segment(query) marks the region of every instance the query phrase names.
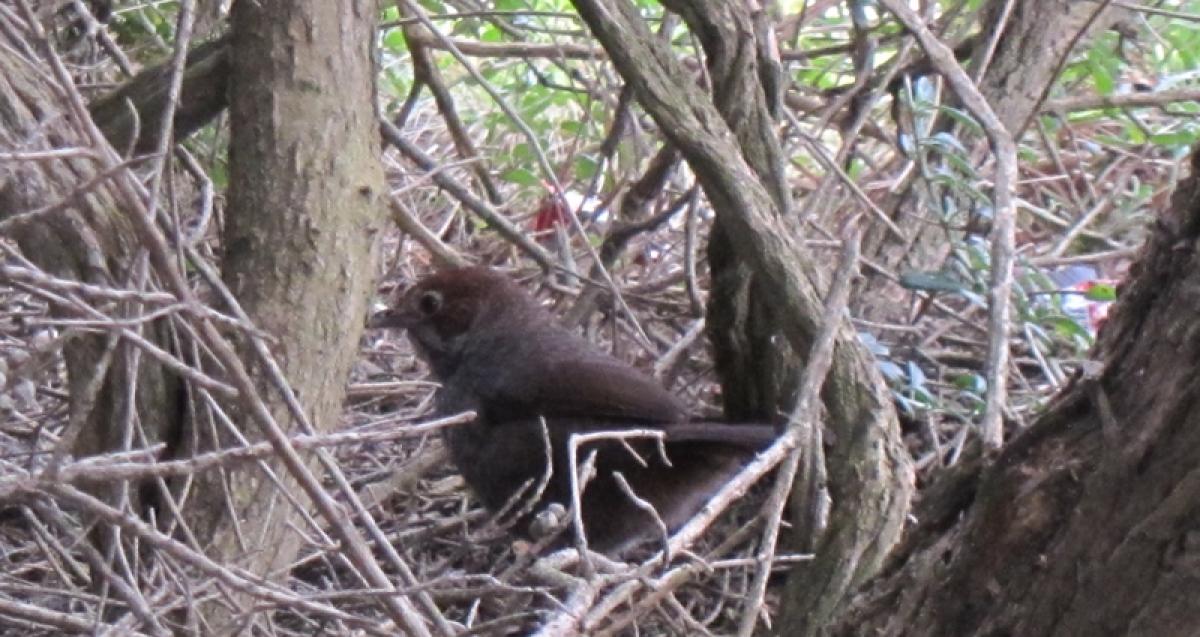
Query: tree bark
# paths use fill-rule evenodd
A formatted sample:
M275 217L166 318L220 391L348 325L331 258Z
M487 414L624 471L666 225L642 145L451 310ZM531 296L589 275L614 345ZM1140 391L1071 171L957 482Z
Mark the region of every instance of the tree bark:
M159 126L148 124L160 122L168 104L167 90L171 66L168 62L142 72L111 93L88 106L93 118L115 148L130 149L137 153L152 152L159 147ZM172 132L176 141L181 141L209 122L228 106L227 90L230 71L230 37L223 36L193 48L188 52L179 103L174 113ZM136 131L137 139L132 139Z
M724 2L679 7L713 59L715 91L722 95L737 92L735 103L714 105L712 97L702 93L672 54L651 36L637 10L624 0L576 0L576 7L644 108L690 164L728 236L737 260L753 273L762 302L773 305L772 324L749 325L758 332L737 334L732 338L751 339L772 333L775 345L785 339L794 352L807 352L821 325L820 273L798 242L799 231L779 206L787 203L776 157L766 151L774 137L764 88L755 85L764 69L745 57L758 58L753 23L743 2ZM901 443L896 415L873 360L848 327L842 327L822 396L834 441L828 455L829 492L833 500L828 532L818 538L802 538L816 546L817 559L805 566L790 583L788 613L795 613L794 634L816 631L834 615L848 591L873 575L899 536L913 488L911 463ZM751 124L730 129L728 118L751 118ZM746 69L755 79L747 84Z
M707 335L712 345L717 374L720 378L725 416L733 421L769 421L792 406L802 360L781 337L781 319L769 292L744 256L738 253L731 236L732 229L724 216L718 215L714 222L707 248L712 283L707 308ZM766 54L774 49L759 41L759 35L768 33L766 16L751 13L744 4L720 2L706 3L666 2L667 7L680 14L703 46L713 102L734 135L743 157L766 188L780 216L792 217L792 198L785 174L783 152L775 129L780 97L765 88L780 86L778 61Z
M257 330L271 335L275 357L310 422L323 431L335 427L370 294L376 233L384 219L378 199L384 192L374 100L374 3L357 2L348 8L315 2L238 2L232 44L224 39L194 50L183 86L196 101L176 112L177 138L207 121L226 104L226 84L234 82L231 178L222 273ZM48 60L24 58L45 43L28 33L0 29L0 149L31 154L77 148L78 157L10 158L0 165L0 225L41 269L67 279L124 289L148 287L163 270L157 261L147 268L143 240L131 215L146 214L129 167L104 168L121 160L98 134L72 87L55 84ZM65 349L70 389L72 453L88 455L166 442L165 458L231 444L236 435L201 400L189 405L183 382L156 358L140 354L117 327L105 331L69 332ZM259 470L205 473L193 480L182 508L186 540L212 558L269 578L286 572L299 546L299 535L288 528L295 505L283 499L293 483L288 471L274 470L282 489ZM129 150L156 148L157 124L166 106L166 73L161 67L91 108L107 137ZM249 611L258 600L228 593L189 609L207 632L226 635L260 616ZM193 350L191 324L173 333L179 319L175 313L136 331L169 356ZM247 402L262 398L278 422L292 424L279 389L270 383L261 362L250 369L259 382L257 396L241 395ZM110 504L136 515L146 513L151 499L122 483L99 490ZM246 405L219 404L245 439L262 439ZM143 310L132 303L103 308L108 317L135 319ZM52 307L55 315L80 318L70 303ZM140 126L127 114L126 97L138 102ZM172 510L159 509L159 523L166 527ZM261 361L244 342L245 360ZM114 549L117 532L102 541Z
M273 353L312 425L320 431L336 429L347 375L356 353L370 294L377 233L384 219L378 198L385 192L378 152L380 142L374 109L374 3L356 0L347 7L318 0L237 2L232 13L230 186L222 272L226 283L256 327L274 338ZM261 470L237 473L224 485L222 475L202 475L187 517L193 531L217 561L244 563L253 573L285 573L300 545L301 536L287 529L295 510L284 498L294 483L280 473L281 489ZM247 343L241 343L264 400L278 422L295 427L284 399ZM245 413L234 412L231 419L246 439L262 438ZM198 430L201 447L228 446L235 436L218 425L219 441Z
M63 278L103 286L141 290L146 284L142 249L110 173L106 179L97 158L83 153L73 157L6 161L0 168L0 223L9 224L2 233L15 239L23 254L42 270ZM79 456L175 441L180 430L184 399L181 382L156 359L146 356L115 334L67 328L63 350L67 372L70 411L62 449ZM41 153L63 148L88 149L94 147L86 111L76 110L62 96L66 88L53 83L51 74L39 70L50 66L46 56L25 58L41 43L32 33L0 29L0 148L16 153ZM153 493L124 484L95 487L95 494L105 500L141 514L154 498ZM130 330L169 350L173 329L165 318L143 326L136 320ZM133 302L111 306L109 315L133 320L142 310ZM68 303L51 303L51 312L58 317L80 319L78 308ZM104 527L95 528L92 539L109 548L115 539Z
M1018 138L1030 125L1071 52L1091 34L1102 33L1118 19L1120 12L1101 3L1080 2L1072 0L1018 0L1011 2L1012 9L997 38L994 52L989 61L986 55L991 37L979 38L976 48L971 55L971 70L975 75L986 60L988 65L978 86L981 93L1014 137ZM980 28L989 35L1000 29L1005 6L1011 0L990 0L980 15Z
M1097 341L1094 368L1081 373L1040 419L983 470L957 470L942 478L926 496L916 518L921 522L891 559L882 576L865 589L829 633L837 635L1194 635L1200 623L1200 544L1195 527L1200 515L1200 373L1200 332L1193 318L1200 310L1200 264L1195 247L1200 235L1200 155L1192 155L1191 172L1156 225Z

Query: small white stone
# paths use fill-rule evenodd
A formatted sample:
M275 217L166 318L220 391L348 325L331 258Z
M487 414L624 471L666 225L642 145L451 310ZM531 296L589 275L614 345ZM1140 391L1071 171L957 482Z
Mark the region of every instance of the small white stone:
M530 525L530 534L535 538L542 538L561 527L565 523L566 513L566 508L561 504L557 502L552 502L536 514Z
M36 398L36 386L30 379L23 379L16 382L13 388L13 393L16 398L24 409L29 409L37 407Z
M49 351L53 345L56 339L56 335L54 330L47 329L39 331L33 335L31 344L36 351L43 352Z

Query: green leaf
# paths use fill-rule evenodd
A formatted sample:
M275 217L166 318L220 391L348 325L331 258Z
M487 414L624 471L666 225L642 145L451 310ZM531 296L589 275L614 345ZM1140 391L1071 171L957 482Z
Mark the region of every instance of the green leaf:
M932 141L936 141L948 148L965 155L968 152L959 139L955 136L947 132L938 132L929 139Z
M960 282L941 272L931 271L910 271L899 274L899 284L906 289L920 291L955 293L965 290L965 286Z
M511 152L511 158L519 162L527 162L534 161L535 157L533 152L527 142L522 142L514 146Z
M1095 283L1084 292L1084 297L1090 300L1097 301L1115 301L1117 298L1116 285L1105 283Z
M407 50L405 39L402 30L398 29L392 29L383 37L383 46L387 49L394 52L401 52Z
M939 109L941 112L957 122L974 134L983 134L982 128L974 118L966 112L960 109L940 105Z
M974 373L964 373L953 376L952 382L958 389L971 392L978 394L984 393L986 389L986 383L984 379L981 375Z
M219 190L223 190L228 187L228 174L227 165L223 162L217 161L208 169L207 173L215 188Z
M909 360L906 365L910 388L916 389L925 387L927 377L923 371L914 361Z
M1147 136L1142 128L1132 123L1128 123L1124 126L1125 134L1125 138L1122 142L1126 145L1138 145L1148 142Z
M1082 339L1086 342L1092 342L1092 335L1080 324L1068 317L1064 316L1056 316L1049 319L1050 324L1058 334L1069 339L1073 337Z
M499 28L489 22L482 27L479 38L482 42L499 42L503 40L503 35Z
M1172 146L1189 147L1195 144L1197 137L1196 133L1192 131L1178 131L1173 133L1162 133L1151 135L1150 142L1159 146Z
M1097 92L1102 95L1112 95L1115 88L1115 82L1113 77L1109 70L1092 56L1089 56L1089 67L1090 75L1096 87Z
M523 168L514 168L502 173L501 178L509 182L523 186L536 186L540 184L539 178L532 172Z
M577 155L574 160L574 172L578 178L587 180L592 178L595 174L598 168L598 164L592 157L585 155Z
M904 379L904 370L894 362L886 360L880 360L876 362L880 371L888 380L898 382Z
M984 296L964 288L960 293L963 298L973 305L980 308L987 308L988 306L987 302Z

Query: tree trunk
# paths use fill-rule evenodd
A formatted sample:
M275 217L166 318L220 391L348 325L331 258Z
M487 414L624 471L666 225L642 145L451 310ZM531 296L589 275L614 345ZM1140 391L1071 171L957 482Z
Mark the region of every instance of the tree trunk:
M576 0L575 5L643 106L695 171L729 243L729 261L714 264L714 277L733 271L738 280L721 286L721 296L736 290L738 297L716 299L713 303L731 309L755 295L749 306L769 310L755 314L753 321L729 321L730 332L717 336L739 346L731 355L742 361L741 368L774 360L770 374L759 377L774 387L757 386L755 400L786 400L788 372L773 350L785 339L793 352L807 353L820 327L819 270L798 242L800 231L786 214L788 205L777 150L778 143L769 114L768 89L760 84L772 71L761 62L754 18L742 2L680 3L679 10L703 43L713 75L715 97L702 93L672 54L652 37L636 10L626 0ZM849 329L841 330L822 397L833 436L828 453L828 484L832 503L827 534L800 541L816 547L817 559L796 570L789 587L789 610L813 630L825 624L842 602L847 591L870 578L900 534L913 486L911 462L901 443L897 418L872 358ZM746 403L750 413L769 417L781 406ZM750 383L733 383L735 393ZM751 363L745 356L763 357Z
M980 15L980 25L983 32L990 36L1000 27L1006 5L1011 4L1011 11L997 39L993 55L988 60L986 53L991 37L981 37L971 56L971 71L974 75L986 60L988 64L979 86L980 92L1014 137L1018 137L1030 126L1032 119L1042 107L1046 95L1073 50L1090 35L1105 32L1121 14L1114 8L1105 8L1105 3L1080 2L1073 0L990 0Z
M1097 341L1094 369L1084 371L1033 426L1016 439L983 471L955 470L934 485L916 516L920 522L889 562L884 575L865 589L829 633L843 635L1195 635L1200 622L1200 543L1195 529L1200 510L1200 333L1194 318L1200 311L1200 265L1195 247L1200 236L1200 155L1192 155L1190 177L1182 183L1148 241Z
M160 122L168 104L168 82L172 68L169 62L143 71L116 90L88 105L92 117L114 147L120 149L132 148L137 153L154 152L160 145L159 126L146 126L146 122ZM181 141L209 122L228 106L228 84L230 72L230 37L223 36L196 47L188 52L179 101L174 114L172 131L175 141ZM136 130L139 137L135 140L130 139Z
M712 282L707 309L707 331L721 383L725 416L734 421L772 421L781 410L791 409L802 361L781 336L780 317L770 294L745 257L736 251L728 221L720 214L714 221L707 249ZM668 8L681 14L704 48L714 104L735 135L742 155L768 191L780 215L792 217L792 200L784 169L784 159L776 129L778 94L769 94L767 87L779 87L779 61L770 57L771 48L759 42L759 35L768 33L765 15L752 15L742 4L718 2L709 3L667 2Z
M256 328L272 336L272 351L308 419L319 432L336 429L347 375L355 357L369 298L372 293L376 234L384 218L378 199L384 191L374 104L372 55L374 3L357 1L347 7L323 1L282 1L236 2L232 16L230 179L223 278ZM295 490L293 481L277 472L284 485L280 489L264 471L250 470L227 477L212 473L202 476L187 516L191 528L215 560L242 563L258 574L286 572L300 545L301 536L287 529L295 511L284 495ZM247 342L242 344L243 360L257 361L249 369L276 421L294 428L287 404ZM241 435L253 440L262 438L244 411L229 414ZM203 428L197 432L202 447L230 445L236 436L216 423L220 440L214 443Z
M223 39L192 52L183 98L193 100L175 111L176 137L188 134L225 106L225 87L234 75L230 190L222 272L239 305L260 332L268 334L281 369L309 421L324 432L337 426L347 372L353 360L371 292L376 233L384 218L377 198L384 192L374 100L374 4L360 1L347 8L320 2L242 2L235 11L233 43ZM0 33L0 149L31 155L6 157L0 175L0 232L17 239L23 253L49 274L110 288L148 290L163 277L176 297L186 285L173 264L146 258L146 229L133 219L148 212L136 178L101 136L68 80L54 76L49 60L22 57L42 45L33 34L6 29ZM200 330L196 316L175 312L142 328L140 303L100 305L107 319L126 319L134 327L68 331L66 348L71 411L66 434L76 455L90 455L167 442L161 457L177 457L262 436L249 415L252 401L263 400L277 422L294 426L281 394L240 332L243 357L258 383L257 391L232 406L229 392L207 403L157 358L131 345L130 337L141 336L164 357L201 367L183 353L196 352L209 365L215 332ZM293 562L301 537L288 527L297 505L283 498L294 491L292 473L272 464L279 487L260 469L200 473L188 486L186 501L162 509L163 499L123 482L97 489L110 505L134 517L156 507L161 527L173 529L207 556L266 578L278 577ZM168 67L159 67L91 109L107 138L130 150L153 150L160 143L156 132L167 102ZM189 609L206 633L229 634L246 622L260 621L253 598L226 590ZM115 526L97 525L106 550L126 550L124 572L137 579L136 555L114 541L122 536ZM50 308L59 317L96 319L68 301ZM139 102L138 141L125 105L127 97ZM78 149L78 156L34 156L63 149ZM179 509L186 528L168 523ZM230 370L211 368L214 378Z
M45 272L67 279L104 287L143 289L147 286L146 263L127 205L115 183L119 176L102 179L103 165L93 156L82 154L72 157L6 161L0 168L0 222L6 225L0 233L15 239L23 254ZM146 355L113 332L67 328L63 336L69 395L69 417L62 450L79 456L175 441L179 433L184 400L181 383L159 360ZM42 69L50 66L45 56L34 62L22 56L36 39L30 34L0 29L0 147L9 152L37 154L63 148L87 149L95 146L85 111L62 99L62 89ZM109 316L130 320L128 334L142 336L166 350L173 349L170 319L161 319L145 325L135 319L142 311L142 305L128 302L109 306ZM95 487L95 494L110 503L143 514L154 496L144 489L131 489L128 483ZM78 303L51 303L51 313L61 318L96 320L96 316L81 315ZM113 549L115 538L104 527L96 527L92 537L105 548Z

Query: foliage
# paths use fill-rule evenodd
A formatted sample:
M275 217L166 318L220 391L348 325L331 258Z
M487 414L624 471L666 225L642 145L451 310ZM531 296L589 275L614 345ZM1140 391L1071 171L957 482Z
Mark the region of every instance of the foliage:
M390 144L383 153L395 200L454 253L529 275L535 261L434 176L445 176L508 220L554 260L555 276L540 278L543 295L593 339L655 373L708 415L717 413L720 399L701 334L706 277L704 243L714 213L682 163L640 200L630 194L664 146L663 133L635 102L622 99L623 84L567 0L421 0L435 35L400 3L384 6L379 17L379 111L438 166L430 172ZM780 2L773 18L783 55L780 136L807 248L825 262L836 262L836 227L859 213L872 224L879 209L906 234L869 244L851 317L892 390L923 477L957 461L983 410L991 233L993 160L979 125L936 76L912 72L881 80L901 63L907 32L873 3L812 2ZM1200 137L1196 91L1200 43L1195 26L1200 0L1178 0L1165 11L1144 8L1118 29L1085 40L1065 63L1032 127L1019 139L1018 235L1009 413L1013 427L1024 426L1080 366L1144 234L1178 180L1177 162ZM531 558L475 509L448 467L426 465L430 441L366 437L339 447L340 464L365 494L386 475L405 485L373 501L390 539L414 560L447 617L465 624L537 618L562 589L516 576ZM0 361L0 443L9 457L48 458L65 427L66 388L57 349L73 328L48 320L47 297L11 281L2 289L4 354ZM88 97L171 55L181 2L121 2L98 31L63 29L57 44ZM348 429L369 434L427 414L430 395L407 344L378 334L364 343L364 358L352 381L344 416ZM0 537L18 593L94 610L102 605L74 579L77 520L51 531L32 524ZM751 567L714 560L719 566L653 614L625 605L605 621L632 623L645 634L733 631ZM345 591L352 576L335 548L315 536L287 584L294 597L331 599L336 607L368 617L375 609ZM183 142L215 189L215 219L198 246L205 257L220 259L221 194L227 183L227 123L221 118ZM698 38L657 2L637 0L645 21L702 87L708 82ZM437 247L394 230L386 232L381 283L389 291L430 269ZM975 24L981 2L932 2L941 36L952 45L990 31ZM167 207L186 224L204 199L204 184L177 164L170 164ZM330 625L349 630L340 620L308 616L300 603L277 610L278 632ZM625 304L584 286L599 253ZM738 546L755 512L741 511L711 543ZM205 13L195 40L220 35L224 21ZM418 46L429 56L433 77L420 79L413 65ZM868 36L875 46L869 69L855 57L855 46ZM109 36L133 67L122 70L98 35ZM1143 98L1142 102L1112 107L1099 98ZM449 101L440 105L425 81L437 84ZM864 126L852 126L856 107L865 109ZM853 26L851 4L860 8L860 31ZM1171 98L1171 91L1191 91L1192 99ZM25 507L18 518L41 520Z

